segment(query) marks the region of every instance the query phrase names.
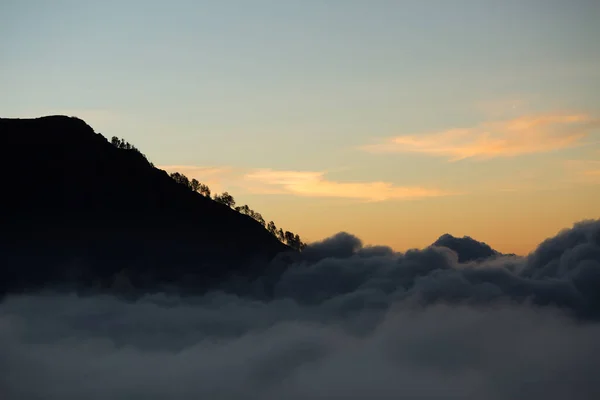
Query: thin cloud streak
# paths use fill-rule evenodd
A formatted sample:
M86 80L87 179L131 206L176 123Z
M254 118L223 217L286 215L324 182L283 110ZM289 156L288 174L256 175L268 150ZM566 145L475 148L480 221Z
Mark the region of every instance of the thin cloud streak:
M265 195L293 195L307 197L322 197L354 199L368 201L379 201L422 198L455 195L459 193L439 189L416 186L397 186L389 182L380 181L354 182L339 182L326 179L325 172L313 171L274 170L269 168L243 170L238 168L182 165L166 165L158 167L169 173L176 172L182 173L189 178L194 178L208 185L214 193L221 192L225 190L236 191L240 189L249 193Z
M389 182L378 181L368 182L339 182L326 179L324 172L306 171L279 171L268 169L259 169L245 175L244 179L251 184L259 184L252 187L255 192L268 194L272 193L287 194L310 197L332 197L356 199L371 201L381 201L397 199L410 199L443 196L453 194L442 190L412 186L396 186Z
M362 146L362 150L373 153L419 153L434 156L447 157L451 162L469 158L482 159L488 159L500 157L510 157L522 155L554 151L582 144L581 140L587 136L592 129L599 126L598 120L583 114L547 114L545 115L531 115L509 120L486 122L472 128L454 129L420 135L416 134L404 135L390 138L381 143Z

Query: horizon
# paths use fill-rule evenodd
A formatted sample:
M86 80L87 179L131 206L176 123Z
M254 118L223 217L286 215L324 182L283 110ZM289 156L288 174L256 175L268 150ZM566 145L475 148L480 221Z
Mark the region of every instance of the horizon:
M600 200L600 50L593 38L600 36L598 3L586 0L568 3L535 1L424 3L407 1L370 4L358 1L292 4L264 0L249 6L243 2L180 2L176 4L60 1L48 6L38 1L0 4L0 45L7 60L0 65L0 93L2 116L27 118L51 114L75 115L106 136L121 136L137 146L161 169L181 172L206 184L217 192L229 191L237 199L313 243L344 230L360 237L367 244L389 246L398 251L427 246L444 233L475 238L502 252L526 255L545 239L581 220L599 218L597 205Z
M270 0L9 0L0 2L0 123L3 194L0 198L0 371L1 400L157 399L282 400L334 399L595 400L600 398L600 143L600 0L316 0L294 1Z
M473 239L478 242L485 245L489 245L492 249L497 251L493 244L478 240L478 238L468 235L457 236L449 232L445 232L439 234L428 243L418 247L413 247L402 249L393 248L392 246L385 246L397 252L405 252L409 250L420 249L425 249L433 245L439 239L446 235L449 235L454 238L465 239ZM512 253L499 251L503 255L527 256L538 248L538 246L548 239L552 239L561 233L572 229L579 224L596 220L596 218L588 218L575 221L570 225L563 227L544 238L525 254ZM159 166L153 165L153 167L161 170L169 174L176 173L184 174L187 179L197 175L188 176L183 173L190 166ZM331 240L339 234L348 234L353 235L353 232L339 231L329 236L313 241L306 241L303 245L320 244L322 241ZM35 119L49 117L62 117L79 119L89 125L85 120L75 115L70 115L53 114L33 117L29 118L23 117L17 117L20 119ZM357 238L365 248L376 246L382 246L379 244L367 243L363 243L362 238L358 237ZM216 192L209 186L212 193L210 198L214 200L214 196L227 192L226 187L225 190ZM96 134L101 134L108 142L111 135L107 136L97 131L91 126ZM152 163L152 159L141 150L136 148L139 151L148 159L148 162ZM204 180L199 184L205 184L211 180ZM229 193L235 199L235 193ZM236 205L242 205L236 199ZM117 138L125 141L127 138ZM252 210L258 212L262 214L260 210ZM135 149L135 143L129 143L133 145ZM209 176L211 171L208 171ZM270 221L267 218L266 222Z

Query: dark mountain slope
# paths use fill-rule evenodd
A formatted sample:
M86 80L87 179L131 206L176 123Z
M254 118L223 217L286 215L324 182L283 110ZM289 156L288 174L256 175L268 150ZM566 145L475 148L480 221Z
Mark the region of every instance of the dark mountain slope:
M502 254L492 248L487 244L483 242L480 242L468 236L465 236L461 238L455 237L449 234L443 234L431 245L441 247L446 247L457 253L459 262L467 262L481 260L502 255Z
M178 184L163 171L155 168L137 151L117 148L81 120L62 116L50 116L34 119L0 119L0 172L3 186L0 202L0 254L2 287L9 290L76 281L80 284L102 286L113 285L116 280L143 286L170 283L192 286L203 286L228 274L253 274L252 265L262 265L278 253L289 249L254 220Z

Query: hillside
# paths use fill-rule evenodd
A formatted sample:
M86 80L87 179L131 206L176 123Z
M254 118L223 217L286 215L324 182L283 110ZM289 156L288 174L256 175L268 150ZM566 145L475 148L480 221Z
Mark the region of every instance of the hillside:
M253 275L253 266L262 265L280 252L290 250L256 221L204 196L189 190L176 182L165 172L154 167L137 151L117 148L80 119L62 116L49 116L35 119L0 119L0 157L2 164L0 170L3 186L0 204L0 253L2 290L18 290L43 286L51 283L106 287L120 283L137 286L149 286L173 283L192 287L204 286L229 274Z

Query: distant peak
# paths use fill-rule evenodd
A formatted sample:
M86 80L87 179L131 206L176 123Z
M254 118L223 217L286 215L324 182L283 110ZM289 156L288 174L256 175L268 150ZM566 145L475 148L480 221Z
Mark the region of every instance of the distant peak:
M450 249L457 253L459 262L467 262L496 256L502 254L491 248L487 243L477 241L469 236L456 237L448 233L445 233L438 238L433 244L433 246L445 247Z
M456 237L448 233L445 233L438 238L435 243L446 240L458 239L458 237ZM465 238L469 238L471 237L465 236L462 237Z

